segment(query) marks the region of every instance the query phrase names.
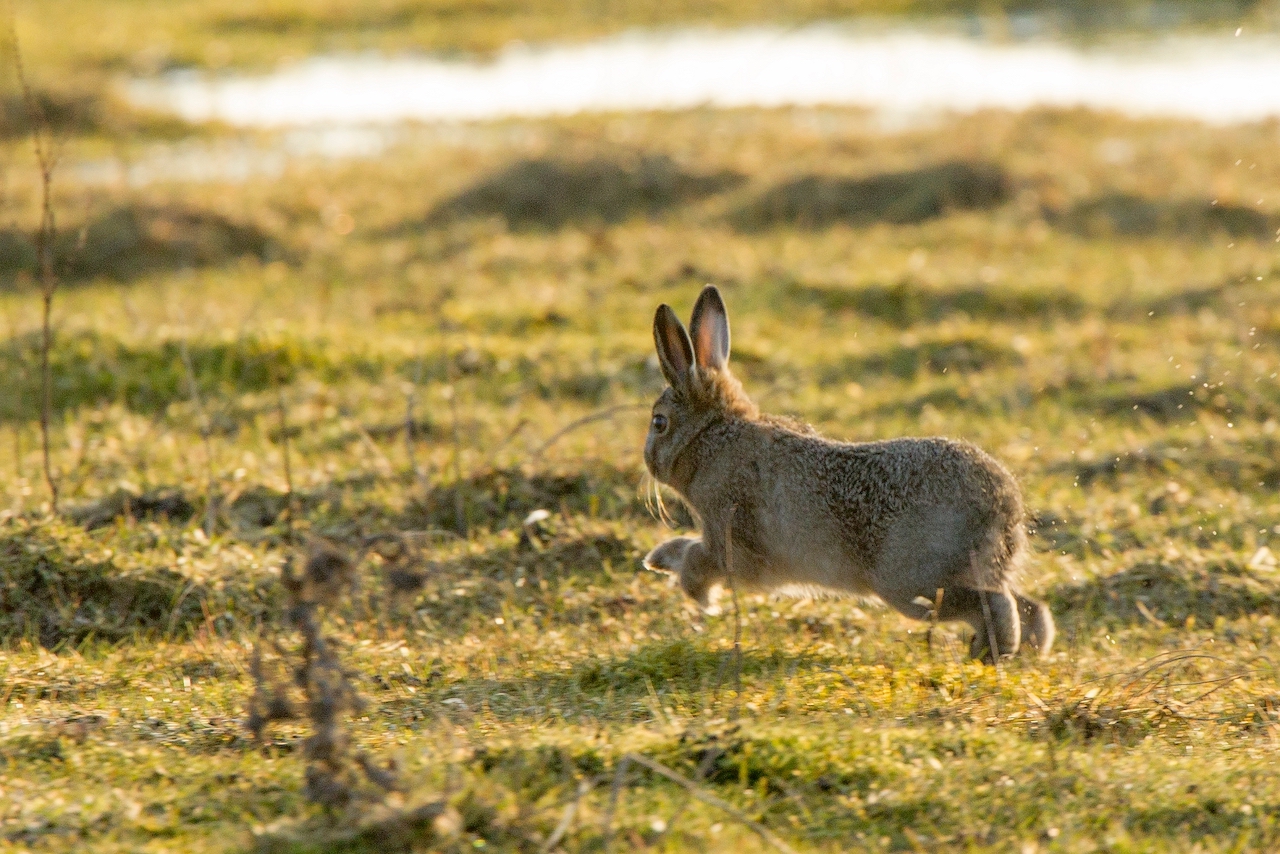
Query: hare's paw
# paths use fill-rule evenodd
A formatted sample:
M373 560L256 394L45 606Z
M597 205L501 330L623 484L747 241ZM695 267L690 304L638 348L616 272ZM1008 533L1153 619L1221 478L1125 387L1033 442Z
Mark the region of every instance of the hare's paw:
M689 598L693 600L704 613L713 616L721 614L721 608L718 602L723 590L718 581L703 574L694 567L686 565L679 575L679 582L682 589Z
M701 609L712 615L720 612L716 603L720 590L718 582L719 578L701 540L695 537L678 537L667 541L654 548L642 561L647 569L672 575L679 583L685 594L695 601Z
M662 543L649 552L643 560L643 564L648 570L678 575L682 575L689 549L698 542L698 538L688 537L678 537Z

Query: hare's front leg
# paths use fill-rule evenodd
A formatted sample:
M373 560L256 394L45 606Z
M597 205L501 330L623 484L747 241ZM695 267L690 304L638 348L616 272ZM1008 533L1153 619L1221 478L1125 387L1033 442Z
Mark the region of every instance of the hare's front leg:
M643 560L645 567L651 570L667 572L677 576L683 591L702 608L707 609L711 608L710 589L720 578L721 573L701 539L693 537L676 537L655 547Z

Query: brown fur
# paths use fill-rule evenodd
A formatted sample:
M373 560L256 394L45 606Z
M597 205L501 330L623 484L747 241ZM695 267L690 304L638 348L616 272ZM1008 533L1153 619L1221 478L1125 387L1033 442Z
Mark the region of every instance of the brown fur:
M1045 606L1018 593L1014 585L1027 551L1023 504L1015 479L1003 466L972 444L941 438L902 439L856 444L826 440L804 425L760 414L728 367L729 323L718 291L709 285L698 299L690 336L668 306L659 307L654 332L662 369L672 385L656 400L644 457L651 474L680 494L701 521L702 538L680 537L657 546L645 560L647 567L675 573L688 595L707 607L715 588L730 579L740 588L769 589L792 586L877 595L909 617L926 618L930 611L917 600L933 601L943 589L939 618L968 621L976 631L971 651L976 657L988 655L990 626L1001 654L1012 654L1024 640L1045 653L1053 641L1053 618ZM726 561L726 533L731 527L732 561Z

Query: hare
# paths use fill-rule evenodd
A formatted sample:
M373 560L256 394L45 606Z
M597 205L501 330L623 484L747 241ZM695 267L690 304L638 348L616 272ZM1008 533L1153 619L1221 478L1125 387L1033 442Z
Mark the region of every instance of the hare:
M761 414L729 369L730 333L726 308L717 288L707 285L695 304L688 333L668 304L657 308L653 330L661 368L670 385L654 403L643 456L651 476L677 491L701 522L702 537L677 537L654 548L643 561L647 568L675 575L686 594L708 609L714 589L731 579L738 589L810 588L862 595L875 594L906 616L965 621L975 629L970 655L990 660L993 641L998 656L1015 654L1023 640L1045 656L1054 640L1054 621L1047 605L1020 594L1013 585L1027 548L1023 506L1016 480L1000 463L973 445L943 438L905 438L865 443L844 443L823 438L804 425Z

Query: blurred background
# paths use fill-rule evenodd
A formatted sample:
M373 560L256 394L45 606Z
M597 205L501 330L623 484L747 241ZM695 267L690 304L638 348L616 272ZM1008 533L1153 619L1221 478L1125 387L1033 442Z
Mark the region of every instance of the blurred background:
M17 6L6 43L0 279L9 332L5 369L19 391L2 404L12 437L14 510L37 498L29 458L40 372L30 370L39 318L41 177L31 133L49 152L57 338L52 403L65 434L67 495L93 496L122 476L141 489L156 465L181 480L188 439L175 439L167 462L98 461L99 425L190 431L204 417L237 442L271 376L312 381L359 411L385 396L429 399L464 375L479 425L462 470L556 432L552 419L646 398L658 382L647 352L647 316L657 300L682 304L704 279L724 285L743 330L739 362L767 403L858 437L914 429L1012 432L1026 415L992 421L969 401L986 382L1009 413L1051 405L1054 418L1084 418L1125 401L1159 420L1190 413L1176 394L1210 357L1178 325L1210 313L1253 349L1274 329L1269 308L1226 292L1268 293L1278 227L1273 157L1280 93L1280 7L1268 2L619 4L176 2L160 6L70 1ZM629 430L577 431L561 445L635 465L641 416ZM317 445L317 475L378 446L334 438ZM135 439L109 452L156 457L154 442ZM268 481L276 465L220 466ZM386 453L456 454L397 442ZM208 412L184 414L198 391Z
M382 532L411 532L424 557L399 623L349 620L360 667L388 678L360 738L429 755L431 711L445 698L466 701L472 743L547 750L517 774L500 760L473 771L488 786L559 778L555 746L614 738L599 756L724 716L717 672L728 624L698 615L658 578L636 574L639 556L664 535L640 459L649 403L662 387L649 326L660 301L686 315L704 282L723 288L734 328L733 367L765 411L794 415L844 440L943 433L979 442L1023 480L1036 538L1028 588L1050 601L1064 633L1060 659L1009 666L1008 683L920 644L895 614L841 602L744 602L749 652L741 698L772 734L746 737L715 784L813 848L856 837L900 851L929 839L1081 841L1103 824L1141 851L1272 847L1265 753L1280 684L1264 658L1280 603L1274 580L1280 485L1280 3L1254 2L799 0L689 3L600 0L168 0L15 1L0 64L0 562L0 633L12 648L9 683L38 692L9 721L28 735L80 702L36 691L49 680L44 652L116 642L154 685L195 684L192 732L139 723L179 718L110 675L123 659L56 659L104 690L118 741L194 776L254 773L197 798L98 753L84 761L159 808L98 826L68 810L95 786L19 750L15 777L62 781L20 817L134 851L167 833L216 849L220 829L301 809L292 771L236 742L246 676L239 646L202 647L193 638L247 639L279 610L277 567L304 534L353 547ZM1192 718L1168 683L1106 706L1087 681L1179 646L1218 642L1216 674L1241 671ZM692 810L687 837L656 829L673 795L651 781L626 819L641 842L708 850L717 816ZM1045 778L1038 733L1051 722L1080 764L1126 762L1114 777ZM1248 748L1189 757L1162 727L1199 746L1224 738ZM1095 755L1103 731L1129 739L1124 760ZM857 712L866 754L850 755L843 717ZM831 726L823 753L785 747ZM253 799L275 778L289 780L269 809ZM916 775L927 757L952 769L937 782ZM48 341L48 475L41 449ZM668 760L692 775L698 763L670 745ZM1026 774L997 781L986 755ZM798 791L747 788L763 775ZM676 528L694 522L667 496ZM575 828L569 850L596 843Z

